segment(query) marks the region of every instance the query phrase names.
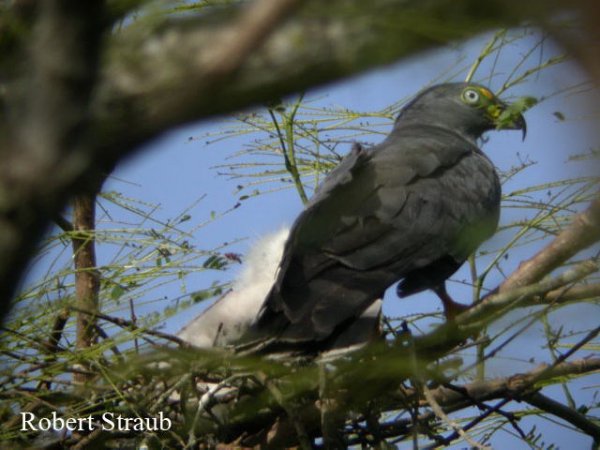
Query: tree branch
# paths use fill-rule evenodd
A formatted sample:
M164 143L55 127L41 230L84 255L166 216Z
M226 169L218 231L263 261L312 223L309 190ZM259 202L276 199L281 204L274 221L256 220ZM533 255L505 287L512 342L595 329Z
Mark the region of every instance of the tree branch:
M592 299L600 297L600 283L594 283L592 284L588 284L571 286L554 290L551 291L542 296L535 296L522 302L520 306L525 307L530 306L551 304L558 305L576 301Z
M182 22L174 21L159 27L149 36L147 30L143 33L134 26L114 38L107 53L111 58L103 73L93 111L97 131L93 136L98 156L117 151L121 154L175 125L264 102L357 73L367 68L391 63L419 51L459 39L464 39L495 26L508 26L520 20L504 2L488 2L483 9L473 0L450 1L376 0L363 8L345 0L332 0L326 3L306 0L306 4L291 21L277 28L268 39L252 30L247 33L259 41L264 39L264 45L248 45L237 47L228 43L235 37L220 42L222 27L232 28L230 17L200 17ZM224 48L239 62L228 64L215 63L213 48ZM237 70L234 77L213 78L208 74L228 70ZM280 13L265 15L263 21L275 24L273 17L282 18L287 9ZM453 18L455 26L448 26L448 16ZM252 20L241 20L251 25ZM297 5L293 1L287 8Z
M210 80L220 77L230 77L233 73L237 72L250 55L254 53L271 33L301 4L304 0L257 0L244 7L239 20L235 21L232 25L221 30L207 56L199 58L197 70L205 73Z
M100 275L96 268L95 243L95 208L96 194L80 194L74 199L73 214L73 227L74 233L72 237L73 257L75 273L75 302L79 311L84 310L91 314L77 313L76 336L76 347L79 352L83 352L90 347L95 344L97 336L96 329L96 314L99 308ZM85 383L90 379L86 372L90 370L87 365L87 370L74 374L74 382Z
M133 331L139 330L145 334L157 337L176 344L183 348L189 347L189 343L174 335L161 332L157 330L147 329L139 326L132 321L117 317L113 317L93 310L84 309L72 306L69 309L81 314L92 316L92 315L98 318L114 324L120 327L129 329Z
M520 287L514 287L509 290L505 289L496 294L487 297L479 303L470 308L456 318L457 324L462 325L472 324L475 321L490 318L493 314L495 320L499 317L494 314L501 310L508 311L518 306L524 301L579 281L589 275L596 272L600 269L597 262L593 261L585 261L576 265L558 276L540 281L532 284Z
M59 228L61 228L62 231L67 232L72 232L74 228L73 229L73 224L60 214L56 214L54 218L54 221Z
M442 355L478 331L491 321L496 320L513 309L528 304L547 293L572 284L599 270L598 262L593 261L585 261L555 277L546 279L528 286L518 287L495 294L489 295L476 304L457 316L453 322L442 324L430 333L414 338L419 353L426 352L430 355Z
M576 254L600 239L600 194L586 210L575 217L570 225L557 236L552 242L533 257L520 265L519 269L511 274L499 287L499 291L503 292L536 282Z
M466 401L472 402L472 400L483 401L515 395L522 390L524 386L535 388L535 384L555 378L585 374L600 370L600 358L589 358L560 363L549 370L548 364L542 364L529 372L517 374L508 377L470 383L462 387L463 393L456 390L441 386L433 391L435 399L443 406L449 407L460 404Z
M479 330L492 320L496 320L506 313L518 307L549 303L553 301L567 301L571 299L589 298L598 294L598 286L595 284L577 287L572 285L599 270L598 262L593 260L583 261L558 276L538 281L544 276L580 251L600 239L600 195L590 205L585 211L575 216L570 225L566 228L548 245L532 258L524 262L520 266L503 284L467 310L457 316L453 323L446 323L427 335L416 338L419 348L431 351L435 348L438 354L442 354ZM572 296L568 295L572 290Z
M595 442L600 442L600 426L597 425L576 410L566 406L538 392L522 397L524 401L542 410L560 418L568 422L593 438Z
M424 384L423 389L423 394L429 406L437 417L448 425L461 437L475 449L486 450L490 450L490 447L481 444L473 439L457 422L452 419L445 413L440 405L436 400L434 395L428 387Z

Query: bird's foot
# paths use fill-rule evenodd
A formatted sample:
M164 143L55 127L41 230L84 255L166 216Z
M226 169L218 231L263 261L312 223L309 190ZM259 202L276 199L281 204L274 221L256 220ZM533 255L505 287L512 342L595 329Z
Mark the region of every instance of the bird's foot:
M435 292L442 301L447 325L455 332L460 346L464 345L470 337L475 342L479 337L479 332L477 331L464 333L466 332L460 328L456 321L456 317L463 312L469 309L473 305L465 305L454 301L445 290L445 285L442 285L434 290Z
M444 313L445 317L448 322L454 322L456 317L461 313L469 309L469 306L456 302L450 297L446 290L444 284L434 290L442 302L443 303Z
M469 309L471 307L466 305L452 301L453 302L444 303L444 313L445 317L448 322L454 322L456 317L463 312Z

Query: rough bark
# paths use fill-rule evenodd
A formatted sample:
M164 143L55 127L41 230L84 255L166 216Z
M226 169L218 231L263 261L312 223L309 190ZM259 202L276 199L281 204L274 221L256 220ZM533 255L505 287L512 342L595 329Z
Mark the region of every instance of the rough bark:
M72 245L73 249L75 274L75 305L79 310L76 317L76 349L80 352L84 352L95 343L97 338L96 327L96 313L99 309L100 275L96 268L95 239L95 207L96 195L87 193L75 197L73 207L73 224ZM74 381L84 383L92 378L92 369L89 362L83 360L79 362L83 370L74 372Z

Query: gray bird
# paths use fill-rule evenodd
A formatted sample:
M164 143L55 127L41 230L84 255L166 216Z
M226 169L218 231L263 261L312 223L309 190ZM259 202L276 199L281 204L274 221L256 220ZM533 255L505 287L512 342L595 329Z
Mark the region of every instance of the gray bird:
M269 352L285 349L309 352L327 349L340 333L348 329L375 300L382 297L386 289L398 281L397 294L403 297L428 289L434 290L441 298L446 316L450 319L465 307L456 303L446 294L445 282L483 242L495 232L499 218L501 187L494 165L478 147L477 142L484 132L494 129L521 129L525 138L526 125L522 114L512 111L486 87L470 83L453 83L433 86L423 91L402 109L389 136L380 144L368 149L356 144L336 169L329 174L293 225L285 245L281 264L275 282L263 304L256 321L245 336L240 349Z

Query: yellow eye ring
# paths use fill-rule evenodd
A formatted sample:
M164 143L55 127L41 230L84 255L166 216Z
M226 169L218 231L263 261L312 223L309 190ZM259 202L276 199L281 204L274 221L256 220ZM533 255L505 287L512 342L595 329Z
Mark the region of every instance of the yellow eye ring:
M481 97L479 91L475 89L471 88L466 88L462 93L462 99L466 104L471 105L478 105L480 102Z

